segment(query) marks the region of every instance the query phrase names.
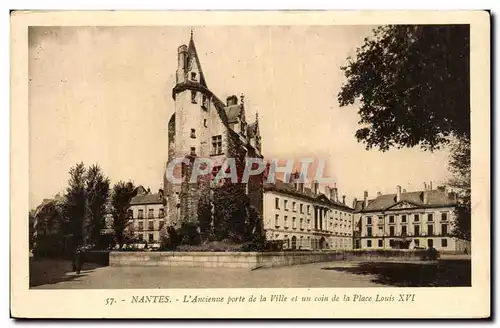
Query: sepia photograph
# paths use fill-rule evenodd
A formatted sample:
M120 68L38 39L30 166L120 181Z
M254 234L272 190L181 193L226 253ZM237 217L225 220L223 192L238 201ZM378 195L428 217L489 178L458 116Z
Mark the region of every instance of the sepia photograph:
M341 23L284 23L216 24L189 19L160 24L26 24L26 120L27 188L25 217L11 217L22 222L22 229L11 232L27 244L14 255L16 263L26 263L27 291L43 293L135 290L130 297L101 294L101 308L119 307L123 303L188 303L220 305L235 303L311 303L373 303L382 304L418 303L419 291L447 290L451 299L462 289L478 287L472 278L476 265L489 275L489 234L482 235L489 227L489 179L473 186L472 176L483 168L470 164L489 163L489 125L472 128L471 114L489 115L489 103L474 108L472 98L473 46L478 45L467 19L427 23L397 22L365 19L360 14L357 20L340 19ZM293 296L277 293L244 296L216 294L225 290L307 290L316 294ZM488 14L476 16L490 31ZM487 64L489 51L479 53ZM477 193L488 198L478 202Z

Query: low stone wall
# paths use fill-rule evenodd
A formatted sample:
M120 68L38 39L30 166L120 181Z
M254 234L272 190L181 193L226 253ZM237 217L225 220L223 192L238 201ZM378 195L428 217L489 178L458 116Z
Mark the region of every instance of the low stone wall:
M344 255L340 252L271 252L267 253L253 252L110 252L110 266L157 266L180 267L245 268L251 269L263 267L268 267L287 266L317 262L324 262L338 260L342 260Z
M395 261L399 262L416 261L421 261L426 256L426 251L422 250L352 250L348 251L312 251L290 252L111 252L109 258L109 264L112 266L156 266L179 267L200 267L223 268L246 268L250 269L297 265L302 264L321 262L340 261L359 261L378 262Z
M344 260L349 261L411 261L416 261L420 260L425 256L426 252L425 250L353 250L349 251L343 251Z

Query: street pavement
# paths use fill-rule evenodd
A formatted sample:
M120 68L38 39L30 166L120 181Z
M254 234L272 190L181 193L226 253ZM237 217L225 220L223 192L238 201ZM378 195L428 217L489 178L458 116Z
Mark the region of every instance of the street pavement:
M37 273L33 272L32 275L38 275L39 279L32 279L34 289L133 289L148 288L146 289L162 288L305 288L330 287L380 287L385 286L374 282L375 276L368 274L359 275L336 269L354 267L356 262L338 262L316 263L284 267L258 269L253 271L245 269L207 268L155 267L97 267L90 264L85 264L80 275L70 271L71 267L71 262L54 262L52 263L38 263L38 268L33 268ZM41 266L48 266L48 269L41 270Z

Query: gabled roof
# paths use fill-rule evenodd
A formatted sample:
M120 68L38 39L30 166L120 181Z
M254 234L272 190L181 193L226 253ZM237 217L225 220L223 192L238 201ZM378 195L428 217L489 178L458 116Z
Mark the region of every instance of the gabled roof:
M132 198L130 205L154 204L163 204L163 199L159 196L158 192L154 194L144 194L138 195Z
M369 201L367 207L360 209L363 212L382 211L390 208L401 202L407 202L419 208L429 208L436 207L453 206L457 204L456 200L451 197L445 192L438 190L429 190L425 191L421 191L402 193L399 203L396 198L397 194L390 194L382 195ZM424 203L424 192L427 192L427 203ZM360 201L362 206L363 201Z
M306 199L324 203L331 206L340 207L349 210L353 210L345 204L329 199L325 194L321 193L314 195L310 188L304 188L303 192L298 191L293 185L284 182L278 179L277 178L275 183L264 183L264 191L274 191L298 197L306 198Z

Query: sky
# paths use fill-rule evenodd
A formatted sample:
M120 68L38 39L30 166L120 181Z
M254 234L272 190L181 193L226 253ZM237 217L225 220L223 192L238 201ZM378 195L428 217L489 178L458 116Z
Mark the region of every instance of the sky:
M175 108L171 93L175 83L178 45L189 43L190 27L30 27L29 34L30 208L36 207L42 200L64 192L69 176L69 168L80 161L88 165L98 163L114 183L120 180L131 180L155 191L161 187L168 148L167 123ZM424 182L443 183L448 176L447 165L448 153L446 149L432 153L415 148L381 152L375 149L367 151L354 137L359 119L356 106L339 107L337 96L345 79L340 68L349 56L353 56L374 27L358 25L354 26L194 26L194 40L208 87L223 101L230 95L245 94L245 109L248 121L253 121L258 111L263 153L266 159L311 157L326 160L326 175L335 181L341 195L345 195L349 205L355 197L362 199L365 189L372 198L377 192L395 193L397 184L410 191L422 190Z

